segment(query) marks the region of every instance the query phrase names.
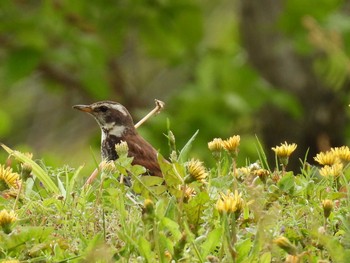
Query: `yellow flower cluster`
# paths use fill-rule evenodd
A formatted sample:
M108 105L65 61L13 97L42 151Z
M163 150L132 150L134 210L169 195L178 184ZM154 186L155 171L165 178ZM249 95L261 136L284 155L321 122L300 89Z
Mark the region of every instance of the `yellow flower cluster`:
M204 183L206 178L208 175L206 169L201 161L193 159L192 159L188 162L187 167L188 176L184 179L186 183L190 183L194 181L198 181L199 182Z
M12 171L13 170L9 167L5 167L4 165L0 165L0 186L3 185L7 186L9 188L13 187L14 188L19 188L19 187L21 183L19 174L16 173ZM3 188L2 190L4 190Z
M215 152L219 152L223 150L225 150L230 153L236 154L240 143L240 137L239 135L235 135L225 140L223 140L220 138L216 138L212 140L212 141L208 143L208 147L210 151Z
M336 163L332 165L326 165L323 167L319 169L320 174L325 177L335 177L335 178L339 177L342 173L343 168L343 164L341 163Z
M219 213L223 214L224 213L230 214L231 213L235 213L237 219L243 210L245 203L241 196L242 196L241 192L239 195L237 189L233 195L230 191L226 194L221 193L221 197L217 202L216 207L219 212Z
M341 147L335 147L330 149L329 151L325 152L318 153L314 159L317 162L321 165L323 165L323 167L319 170L321 175L325 177L336 177L340 176L343 170L344 166L344 164L347 164L350 160L350 150L348 146L343 146Z

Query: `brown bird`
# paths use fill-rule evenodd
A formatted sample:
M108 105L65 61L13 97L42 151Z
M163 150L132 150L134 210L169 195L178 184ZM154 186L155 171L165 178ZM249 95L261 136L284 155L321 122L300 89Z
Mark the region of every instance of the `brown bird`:
M159 166L157 158L157 151L144 139L139 135L134 125L133 119L127 109L119 103L111 101L100 101L102 102L97 102L90 105L76 105L72 108L88 113L94 117L99 125L101 130L101 154L103 160L116 160L118 157L114 146L124 140L127 144L129 149L128 156L133 157L133 161L132 164L140 165L146 168L149 175L163 177L162 173Z

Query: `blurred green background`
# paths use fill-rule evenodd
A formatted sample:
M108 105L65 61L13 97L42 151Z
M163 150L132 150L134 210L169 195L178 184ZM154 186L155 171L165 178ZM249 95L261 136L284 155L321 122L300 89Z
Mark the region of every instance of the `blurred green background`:
M349 1L329 0L200 0L121 0L117 1L53 0L1 0L0 7L0 141L13 148L33 152L35 158L43 158L47 164L57 166L65 164L76 166L84 163L88 166L94 166L93 156L99 157L100 132L93 118L71 109L72 105L108 99L120 102L130 110L136 122L154 107L154 98L162 100L167 104L165 110L142 126L139 132L166 156L170 155L166 137L168 121L176 138L177 146L180 150L194 133L200 130L189 155L213 162L206 143L216 137L226 138L237 134L241 136L240 165L258 159L255 135L264 144L267 153L272 154L270 147L285 141L298 143L298 150L291 164L295 169L308 150L310 163L316 152L348 143L349 133L348 117L350 64L349 60L350 38ZM3 161L7 156L2 152Z

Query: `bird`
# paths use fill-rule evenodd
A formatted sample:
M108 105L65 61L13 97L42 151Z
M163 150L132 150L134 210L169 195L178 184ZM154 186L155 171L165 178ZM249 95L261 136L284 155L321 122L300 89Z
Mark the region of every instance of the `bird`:
M158 153L156 149L140 135L138 133L134 125L134 122L132 117L128 110L120 103L111 101L101 101L86 105L74 105L73 108L90 114L95 118L101 130L101 154L102 160L109 161L113 161L119 158L115 149L115 145L124 141L128 144L128 156L133 158L132 165L140 165L146 168L148 175L154 176L163 177L157 158Z

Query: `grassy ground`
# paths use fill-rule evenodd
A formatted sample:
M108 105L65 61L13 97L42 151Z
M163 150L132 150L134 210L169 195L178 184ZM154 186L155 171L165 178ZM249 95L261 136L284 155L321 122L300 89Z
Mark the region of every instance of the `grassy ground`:
M188 159L187 152L191 140L181 152L172 152L170 164L159 155L159 160L165 179L143 176L144 167L131 165L131 159L126 156L125 148L118 147L120 158L112 164L106 164L99 170L98 177L90 184L85 184L87 176L80 173L81 168L62 167L58 168L47 167L40 161L33 161L31 156L3 147L9 154L9 160L0 168L0 227L0 259L9 262L172 262L289 262L345 262L349 256L350 234L348 183L350 176L347 164L350 160L350 150L346 147L333 149L326 154L320 154L316 158L321 167L310 166L301 159L299 174L288 171L288 158L300 158L292 155L296 145L286 143L274 148L276 155L276 165L267 164L264 152L257 141L260 160L245 167L236 167L235 159L238 153L240 136L234 136L227 140L214 140L208 144L217 164L213 167L205 167L200 161ZM132 187L125 186L121 181L127 176L131 176Z

